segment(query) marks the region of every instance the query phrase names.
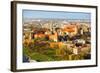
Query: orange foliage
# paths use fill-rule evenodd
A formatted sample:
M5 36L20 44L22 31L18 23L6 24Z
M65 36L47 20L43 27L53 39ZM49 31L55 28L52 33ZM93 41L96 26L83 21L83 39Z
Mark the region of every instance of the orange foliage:
M57 41L57 33L49 35L49 39L55 41Z
M58 48L62 47L63 43L61 42L51 42L50 45L51 48L55 48L57 45Z
M37 38L45 38L46 35L44 34L35 34L34 37Z
M23 42L24 45L29 46L29 45L32 41L29 39L25 39Z

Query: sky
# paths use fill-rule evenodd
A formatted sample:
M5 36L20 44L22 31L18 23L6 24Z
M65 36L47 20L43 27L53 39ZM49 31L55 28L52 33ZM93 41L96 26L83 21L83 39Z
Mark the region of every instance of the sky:
M67 12L63 11L48 11L34 10L23 10L23 17L24 19L28 18L26 19L35 18L52 18L57 19L55 18L62 19L90 19L91 18L91 14L89 13L75 12L69 12L65 11Z

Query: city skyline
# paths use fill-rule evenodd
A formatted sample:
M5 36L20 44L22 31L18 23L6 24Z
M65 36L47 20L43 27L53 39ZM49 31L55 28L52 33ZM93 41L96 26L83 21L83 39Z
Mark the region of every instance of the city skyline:
M23 18L26 19L33 19L40 18L47 19L45 18L56 19L83 19L90 20L91 18L91 14L90 13L76 12L69 12L65 11L67 12L63 11L50 11L36 10L23 10Z

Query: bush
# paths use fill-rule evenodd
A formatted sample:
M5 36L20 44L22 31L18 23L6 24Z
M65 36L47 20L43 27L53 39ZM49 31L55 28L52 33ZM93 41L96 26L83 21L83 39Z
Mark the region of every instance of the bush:
M29 48L23 47L23 55L30 56L31 52L30 52Z

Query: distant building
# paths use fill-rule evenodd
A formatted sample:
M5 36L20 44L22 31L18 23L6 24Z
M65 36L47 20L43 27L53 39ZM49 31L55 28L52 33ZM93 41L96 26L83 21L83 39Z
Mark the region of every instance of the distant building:
M69 24L70 25L65 25L63 29L61 30L64 32L69 35L73 36L77 34L78 28L77 30L77 25L73 25Z

